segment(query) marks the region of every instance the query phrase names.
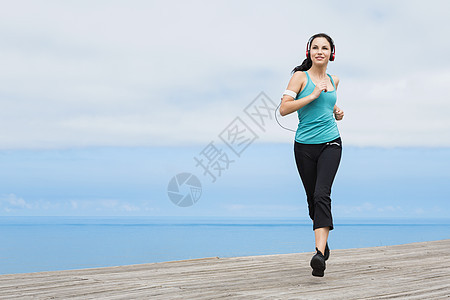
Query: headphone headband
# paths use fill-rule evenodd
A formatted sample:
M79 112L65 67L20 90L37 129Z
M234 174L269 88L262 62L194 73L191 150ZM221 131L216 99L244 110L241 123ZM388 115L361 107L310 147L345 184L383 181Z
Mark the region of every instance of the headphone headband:
M334 61L335 59L335 46L334 42L332 38L326 34L322 33L318 34L317 34L310 37L307 43L306 50L306 56L308 59L310 52L311 43L315 38L319 37L323 37L323 35L327 37L331 40L331 50L330 61Z

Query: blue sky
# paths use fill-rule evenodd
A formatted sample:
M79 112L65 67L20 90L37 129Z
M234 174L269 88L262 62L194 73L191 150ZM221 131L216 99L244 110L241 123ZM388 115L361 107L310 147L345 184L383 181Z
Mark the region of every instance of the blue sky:
M249 146L239 158L213 182L209 176L205 176L200 168L196 167L194 158L204 147L165 147L123 148L113 147L61 150L29 150L3 151L0 160L6 172L2 172L0 180L0 190L3 191L0 206L1 215L72 216L167 216L276 217L307 218L305 195L293 160L292 145L287 143L256 143ZM346 146L333 190L333 209L335 218L382 218L386 217L413 218L447 218L450 210L447 188L450 177L448 172L450 148L383 148ZM168 183L171 177L181 172L190 172L198 177L202 185L202 194L198 202L189 207L178 207L170 201L167 194Z
M313 33L328 32L336 41L336 61L329 64L329 73L339 75L338 104L345 112L344 120L338 123L344 143L344 154L333 192L333 207L336 217L449 217L447 185L449 181L450 128L448 86L450 82L450 62L446 57L450 50L449 31L446 20L449 4L445 1L412 2L408 1L326 1L320 4L303 1L65 1L15 1L3 5L0 14L0 61L1 65L0 160L2 167L0 189L0 215L40 215L241 216L306 217L306 203L292 153L293 133L282 129L270 118L263 131L255 127L257 138L214 184L195 165L194 158L212 141L220 145L220 133L238 116L248 121L243 109L263 91L276 104L290 77L290 71L304 59L305 42ZM176 207L167 196L167 183L179 172L191 172L201 180L203 188L201 199L190 208ZM280 118L283 125L296 128L296 115Z

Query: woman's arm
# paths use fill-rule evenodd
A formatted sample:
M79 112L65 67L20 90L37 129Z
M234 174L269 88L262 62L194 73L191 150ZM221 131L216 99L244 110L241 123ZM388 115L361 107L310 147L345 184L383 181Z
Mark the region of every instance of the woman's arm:
M284 116L296 111L318 98L322 90L326 90L326 83L319 83L311 94L300 99L296 100L291 96L287 95L283 95L281 99L280 111L280 115ZM287 88L287 89L292 91L298 94L306 82L307 78L305 72L298 71L293 74Z
M334 107L334 112L333 110L336 121L337 119L338 121L343 119L344 115L343 109L342 111L336 104Z
M334 115L336 120L342 120L344 116L344 112L336 105L335 104L333 111ZM339 82L339 78L337 76L333 75L332 76L333 80L335 84L337 90Z

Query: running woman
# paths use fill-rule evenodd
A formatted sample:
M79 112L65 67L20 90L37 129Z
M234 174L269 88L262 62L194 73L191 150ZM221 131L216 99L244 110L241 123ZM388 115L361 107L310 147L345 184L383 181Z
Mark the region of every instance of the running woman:
M313 227L315 238L316 254L311 258L312 275L322 277L326 266L325 262L328 258L330 252L327 241L330 230L334 230L331 209L331 187L341 160L342 145L339 131L335 120L343 120L344 112L336 104L336 91L340 79L334 75L330 75L326 73L328 62L334 60L335 49L333 40L326 34L320 33L311 37L307 44L306 58L301 65L294 68L293 73L286 90L281 100L280 109L280 114L284 116L297 111L299 122L295 135L294 150L296 165L306 193L309 213L310 217L313 221Z

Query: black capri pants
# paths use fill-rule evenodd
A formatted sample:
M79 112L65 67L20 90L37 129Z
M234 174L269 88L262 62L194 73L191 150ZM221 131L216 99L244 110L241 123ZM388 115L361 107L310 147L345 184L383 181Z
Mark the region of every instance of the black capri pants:
M297 168L303 184L307 197L308 208L310 217L313 221L313 230L329 226L333 231L333 222L331 210L331 188L341 160L342 148L341 138L340 137L330 142L319 144L303 144L295 141L294 146L294 151Z

